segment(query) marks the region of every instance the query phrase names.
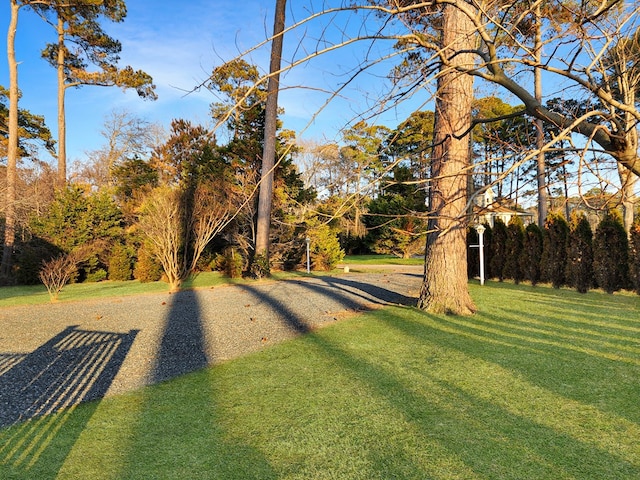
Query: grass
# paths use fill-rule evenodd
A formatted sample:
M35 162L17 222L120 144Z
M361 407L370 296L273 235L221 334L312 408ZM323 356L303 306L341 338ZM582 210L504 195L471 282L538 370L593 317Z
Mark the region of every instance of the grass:
M424 257L413 257L408 259L404 259L390 255L375 255L365 255L345 256L345 257L341 264L354 265L424 265Z
M122 282L110 281L95 283L87 283L66 285L60 294L58 301L80 301L89 299L164 292L169 288L165 282L157 282L141 283L137 281L126 281ZM19 305L33 305L50 303L50 298L45 288L42 284L31 286L22 286L0 287L0 308ZM351 265L419 265L423 263L422 258L401 259L397 257L385 255L362 255L360 256L347 256L343 263ZM218 272L203 272L185 282L183 286L186 289L252 282L254 280L236 279L228 278ZM272 272L272 278L276 280L284 279L308 274L300 271L288 271L286 272ZM311 275L327 275L327 272L311 272Z
M132 393L95 402L0 431L0 479L180 479L184 478L253 479L640 479L640 340L640 296L577 292L488 282L484 287L472 283L471 292L481 311L473 317L435 316L412 308L390 307L349 319L270 349Z
M167 283L161 281L144 283L137 281L103 281L105 282L73 284L66 285L59 296L58 302L90 300L89 299L165 292L169 289ZM50 303L50 298L44 285L32 285L30 286L18 286L0 287L0 308L19 305L33 305ZM186 289L208 287L252 282L255 280L241 279L231 279L217 272L203 272L185 282L182 287ZM272 279L279 280L308 274L300 272L273 272ZM311 275L320 273L311 272Z

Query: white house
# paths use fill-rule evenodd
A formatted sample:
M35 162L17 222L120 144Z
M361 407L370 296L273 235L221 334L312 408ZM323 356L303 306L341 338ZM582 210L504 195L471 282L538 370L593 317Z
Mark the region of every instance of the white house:
M473 219L472 224L488 224L492 229L496 218L500 219L507 225L513 216L520 216L525 225L534 222L534 215L531 213L518 211L505 206L498 200L496 200L496 196L492 188L488 187L484 190L476 194L473 210Z

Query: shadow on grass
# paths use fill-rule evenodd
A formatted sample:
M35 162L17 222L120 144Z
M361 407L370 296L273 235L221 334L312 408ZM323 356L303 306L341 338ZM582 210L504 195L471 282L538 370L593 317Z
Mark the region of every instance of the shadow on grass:
M126 457L118 472L109 478L147 479L152 478L182 479L191 478L252 478L268 480L275 477L268 463L260 453L244 443L230 441L219 424L218 400L222 394L214 384L199 381L197 389L191 375L185 374L199 370L208 365L209 357L206 347L197 291L183 291L173 295L153 373L155 383L175 378L173 382L166 382L143 389L141 402L132 426L133 437L124 452ZM105 464L106 469L114 467Z
M44 478L35 473L41 468L56 469L52 465L61 465L73 442L80 434L97 406L97 402L78 416L70 415L79 403L103 398L120 368L138 332L118 333L81 330L74 326L70 326L31 353L22 355L4 355L2 374L0 378L0 425L3 429L0 433L0 471L6 467L4 478L9 478L9 472L30 472L28 478Z

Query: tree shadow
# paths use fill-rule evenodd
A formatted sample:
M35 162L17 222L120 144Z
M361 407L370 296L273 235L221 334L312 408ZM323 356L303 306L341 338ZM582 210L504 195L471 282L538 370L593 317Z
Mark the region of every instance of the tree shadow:
M210 362L206 352L203 327L201 318L201 314L196 291L179 291L173 295L160 346L152 375L152 379L154 383L166 380L206 367Z
M80 403L103 398L121 367L138 332L134 330L124 333L83 330L75 326L70 326L29 354L5 354L1 356L0 371L0 426L3 430L0 436L0 463L19 470L28 465L30 469L39 462L61 464L70 449L69 438L78 438L96 406L85 412L90 414L69 421L70 413ZM61 432L65 432L65 446L61 447L55 440Z
M181 291L173 295L151 379L157 384L146 388L140 392L142 399L131 429L133 435L122 448L124 454L123 463L115 466L101 457L96 461L108 463L102 467L105 472L116 470L109 478L251 478L268 480L276 478L270 465L261 452L239 440L230 440L227 432L221 426L219 406L224 394L219 387L211 382L209 370L203 369L209 365L213 355L206 349L205 332L197 291Z

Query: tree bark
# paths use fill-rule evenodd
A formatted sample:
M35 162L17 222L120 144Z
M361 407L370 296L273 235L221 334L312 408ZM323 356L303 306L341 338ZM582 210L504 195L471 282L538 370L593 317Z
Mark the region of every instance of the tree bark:
M64 24L63 20L59 16L57 26L58 40L57 63L58 99L58 182L59 188L64 188L66 184L66 134L65 99L66 87L65 65Z
M544 132L544 122L539 118L535 120L536 132L536 148L538 149L537 160L537 172L536 176L537 180L538 206L538 226L542 229L547 216L548 200L546 180L546 168L545 155L543 148L545 143ZM536 7L536 27L534 43L534 54L536 65L541 64L542 48L542 32L540 2ZM540 68L534 67L534 94L537 101L542 105L542 72Z
M255 255L269 257L269 239L272 203L274 170L276 149L277 111L278 103L279 77L283 44L283 33L285 21L285 12L286 0L276 0L276 8L274 20L274 29L270 61L270 75L267 87L267 97L265 111L265 126L262 165L257 215Z
M18 22L19 5L16 0L10 1L11 14L7 37L7 53L9 73L9 116L8 135L6 181L7 185L6 189L5 222L3 254L0 269L0 283L9 280L11 272L13 251L15 242L16 216L15 206L16 194L18 148L18 101L19 97L18 82L18 70L15 52L15 39Z
M417 307L435 313L446 313L467 315L476 312L476 307L468 292L466 232L467 222L467 178L470 173L469 136L473 95L473 76L454 71L457 66L470 67L473 63L473 57L466 53L453 54L457 52L468 52L475 46L474 29L468 17L454 6L446 5L443 11L443 45L446 57L451 58L451 64L442 70L438 79L435 128L431 172L430 204L432 215L427 236L424 279Z

